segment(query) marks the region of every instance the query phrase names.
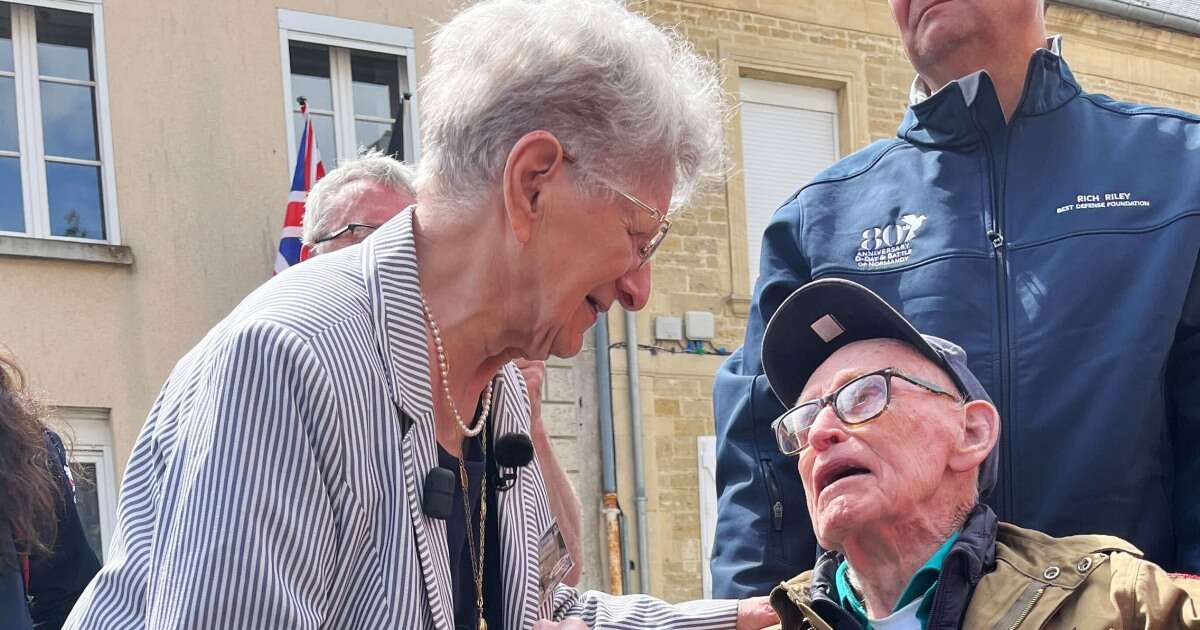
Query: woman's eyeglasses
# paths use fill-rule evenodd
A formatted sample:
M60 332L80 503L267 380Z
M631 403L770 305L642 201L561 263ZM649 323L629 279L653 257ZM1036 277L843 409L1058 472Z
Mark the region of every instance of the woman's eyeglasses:
M658 229L648 242L639 248L640 267L646 264L661 244L670 230L672 223L668 213L657 209L634 196L601 179L596 178L608 188L632 203L639 208L650 214L658 224ZM564 152L563 157L567 163L575 164L575 160L569 155Z

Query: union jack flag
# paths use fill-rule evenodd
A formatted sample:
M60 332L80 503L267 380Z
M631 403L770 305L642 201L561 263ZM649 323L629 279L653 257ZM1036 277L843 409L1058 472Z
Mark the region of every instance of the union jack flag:
M302 245L302 229L307 195L313 185L326 174L315 139L312 122L304 99L300 97L300 111L304 120L304 128L300 138L295 169L293 177L277 256L274 269L276 274L308 258L309 254L307 247Z

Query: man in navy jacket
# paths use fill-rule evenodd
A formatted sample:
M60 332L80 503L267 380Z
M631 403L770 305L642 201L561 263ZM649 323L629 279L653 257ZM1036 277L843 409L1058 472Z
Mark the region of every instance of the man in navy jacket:
M812 278L844 276L879 293L924 332L958 340L1007 422L1001 436L1001 482L988 500L1002 520L1054 534L1101 533L1119 535L1137 544L1150 560L1172 570L1200 572L1200 116L1121 102L1082 91L1061 55L1059 39L1045 40L1043 0L890 0L906 51L918 73L911 105L894 139L879 141L835 164L779 207L764 234L761 264L744 346L723 365L714 387L719 508L712 565L714 595L733 598L762 593L812 564L817 551L794 462L777 451L768 425L784 410L768 387L759 356L763 329L783 299Z

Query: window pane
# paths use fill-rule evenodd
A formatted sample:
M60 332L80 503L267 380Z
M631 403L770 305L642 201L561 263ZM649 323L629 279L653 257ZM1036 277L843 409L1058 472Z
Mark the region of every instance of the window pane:
M93 462L75 464L77 468L81 469L82 473L81 477L76 477L75 481L76 503L79 517L86 540L98 559L103 563L103 551L99 504L96 486L96 466Z
M337 152L334 138L333 117L325 115L311 115L315 131L317 148L327 172L336 166L336 158ZM294 120L297 142L299 142L304 126L304 118L296 112Z
M0 71L14 71L13 53L11 29L11 9L9 4L0 2Z
M387 151L390 141L392 124L356 121L355 126L358 151L361 152L366 149L376 149L383 152Z
M309 107L329 111L333 110L331 90L329 48L325 46L295 42L289 43L293 99L300 97L307 97Z
M20 159L12 157L0 157L0 231L24 232L25 230L20 171Z
M18 144L16 109L15 80L11 77L0 77L0 150L19 151Z
M38 59L38 71L41 76L50 76L84 80L92 80L91 40L91 16L85 13L39 8L36 12L36 23Z
M59 84L41 81L41 105L45 153L48 155L93 160L98 159L98 152L92 87L88 86Z
M399 100L399 77L398 56L365 52L352 52L351 58L354 110L356 115L394 118Z
M50 211L51 231L53 235L101 240L105 238L99 167L58 163L46 161L46 172Z

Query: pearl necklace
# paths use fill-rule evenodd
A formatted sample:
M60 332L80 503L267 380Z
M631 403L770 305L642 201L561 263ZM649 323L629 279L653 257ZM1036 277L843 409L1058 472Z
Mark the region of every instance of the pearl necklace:
M428 304L422 294L421 301L433 338L435 347L438 357L443 390L453 416L464 435L468 437L475 437L483 430L491 405L493 390L493 385L490 379L483 395L481 412L473 428L466 425L463 421L452 396L449 383L449 365L444 349L439 329Z

